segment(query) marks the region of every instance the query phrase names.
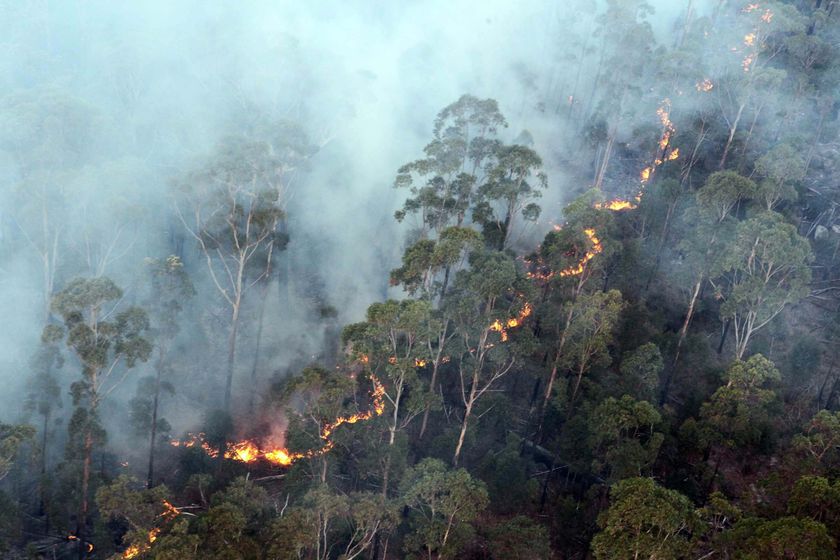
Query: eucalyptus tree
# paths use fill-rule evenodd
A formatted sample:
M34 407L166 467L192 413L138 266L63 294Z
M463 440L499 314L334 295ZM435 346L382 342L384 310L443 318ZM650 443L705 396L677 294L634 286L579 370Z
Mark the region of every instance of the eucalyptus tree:
M213 285L229 308L230 316L223 408L230 411L233 378L235 373L237 340L243 303L251 288L260 283L271 270L269 264L275 243L285 244L285 235L280 231L287 191L284 175L286 168L284 153L276 151L272 142L232 136L224 141L205 164L182 179L175 207L182 224L197 243L202 254ZM260 270L256 275L248 273L254 269Z
M50 483L47 474L49 462L49 449L50 437L55 429L53 425L55 412L62 407L61 388L55 371L63 366L64 358L58 344L61 340L61 333L54 329L49 329L42 337L41 343L30 361L31 375L28 381L25 405L27 412L36 413L41 416L40 452L39 513L45 515L45 527L49 531L50 521L48 502L48 490Z
M720 44L722 49L721 59L729 62L712 91L718 103L720 114L728 132L719 163L719 168L724 169L736 136L741 128L744 117L751 111L753 119L745 144L749 141L756 123L767 102L775 97L786 78L786 71L772 66L770 62L785 49L784 37L804 31L805 22L794 6L777 2L751 5L739 12L734 29L722 31ZM733 51L728 53L723 47L727 47ZM730 45L734 40L738 46Z
M803 453L817 464L821 468L830 468L840 465L840 412L831 412L827 410L820 410L807 424L803 432L793 437L792 442L793 447Z
M723 301L721 308L721 319L732 319L735 339L735 358L741 360L754 333L767 325L789 305L796 302L806 295L811 277L810 262L814 259L808 241L797 233L794 226L785 222L781 214L772 211L762 213L739 224L734 241L725 248L723 255L712 271L718 295Z
M471 523L486 509L489 501L487 491L483 482L476 480L464 469L449 470L441 460L425 458L408 471L402 483L400 494L409 512L412 531L405 539L405 551L431 559L458 559L461 548L465 545L472 533Z
M691 322L693 318L703 285L715 264L720 259L721 249L729 243L733 235L736 221L733 214L741 203L751 199L756 195L757 187L754 182L732 171L724 171L711 174L696 195L696 205L687 209L683 219L687 227L679 248L685 256L686 275L693 280L685 317L679 332L673 363L676 365ZM661 403L667 398L673 371L666 378L661 399Z
M421 239L406 248L402 258L402 266L391 271L390 280L392 285L401 285L410 295L422 297L431 302L440 301L446 293L452 269L456 271L465 265L469 252L482 248L483 240L481 234L468 227L451 226L443 230L437 240Z
M290 379L279 385L274 392L275 399L285 405L279 411L285 413L289 419L285 444L295 453L301 453L311 459L305 463L310 467L312 479L317 478L322 484L326 484L329 465L329 450L332 444L324 439L325 430L338 418L348 417L360 411L349 409L348 397L353 396L357 383L356 379L341 371L336 370L330 371L320 367L311 366L304 369L301 374Z
M765 179L759 183L758 194L757 198L763 203L766 210L771 211L780 203L797 199L797 193L792 185L805 178L805 160L797 149L789 144L781 144L773 148L755 162L755 172Z
M628 478L618 482L610 488L610 507L599 515L598 524L601 530L592 541L592 550L596 559L636 560L643 558L669 560L688 558L691 551L691 530L697 522L696 514L689 499L678 492L665 488L648 478Z
M311 488L299 502L285 511L272 525L270 530L271 538L269 557L282 559L307 558L326 560L333 557L334 551L343 549L339 557L348 560L352 560L369 551L378 538L388 534L394 527L398 519L397 503L386 500L381 496L365 492L347 494L337 492L322 484Z
M720 446L732 448L742 448L756 445L772 419L772 406L777 398L771 384L779 381L781 375L772 362L760 354L755 354L745 361L736 361L728 369L724 378L725 384L718 388L700 410L700 415L703 440L708 447Z
M451 358L458 370L460 385L460 394L464 407L460 431L452 462L457 465L461 454L468 426L478 401L504 376L510 372L516 360L516 352L510 343L504 343L508 336L504 326L512 317L521 317L528 304L519 294L523 294L524 284L518 276L513 260L506 253L491 251L473 253L470 257L470 268L460 271L444 305L451 306L450 311L456 335L453 341L453 354ZM515 294L511 301L506 297L510 294Z
M551 369L544 393L540 424L553 394L556 378L562 367L561 361L568 339L569 329L576 309L575 303L585 292L590 283L603 269L603 264L612 251L610 243L604 244L602 240L612 225L612 213L592 208L599 198L599 191L591 189L566 206L564 212L568 222L564 226L555 228L547 234L536 252L527 258L532 268L529 275L543 286L542 303L538 309L542 328L555 336L549 351L552 356Z
M637 476L645 475L657 457L664 435L655 429L661 420L661 416L652 404L646 401L638 401L628 395L624 395L619 399L609 397L603 401L593 410L590 422L589 442L592 447L595 460L593 466L595 472L611 481Z
M170 352L181 328L180 317L186 302L195 294L195 290L180 258L173 254L165 259L147 259L146 263L150 289L146 304L151 323L149 334L153 341L155 358L154 363L154 376L141 379L138 385L138 396L131 401L132 413L136 425L144 435L149 436L149 449L147 479L147 487L152 488L154 481L154 467L156 450L159 444L158 437L159 428L166 425L160 415L160 406L164 391L174 393L174 386L170 379L173 373Z
M58 345L61 340L61 333L55 329L50 329L43 333L41 343L30 361L32 374L29 380L25 406L27 411L36 413L42 417L41 450L41 476L46 474L48 459L48 443L54 411L62 407L61 390L55 371L63 366L64 358Z
M44 307L44 319L48 317L61 255L66 249L65 240L68 236L67 206L71 201L66 184L88 160L96 146L96 126L98 118L96 110L82 100L54 89L10 93L0 100L0 151L6 154L15 167L16 179L14 194L15 222L31 253L35 255L41 264Z
M450 225L462 226L473 201L476 189L485 181L487 170L501 144L495 137L499 128L506 127L507 123L494 99L480 99L470 95L462 95L458 100L441 110L435 118L432 141L424 147L425 157L406 164L399 168L394 186L398 188L408 188L411 195L395 215L396 219L401 222L410 214L420 214L421 237L426 238L432 232L437 234Z
M53 298L52 311L63 319L63 326L49 325L45 328L44 338L55 339L62 337L77 359L81 370L81 378L70 386L75 409L69 425L68 459L81 461L80 500L76 534L81 548L87 530L92 456L95 447L104 443L106 435L99 418L100 405L127 377L133 367L139 362L145 362L150 356L152 347L145 337L149 327L148 317L143 309L133 306L116 312L124 292L106 276L92 279L78 278L71 281Z
M609 351L624 305L621 293L617 289L606 292L596 292L580 296L575 302L571 303L571 318L564 329L565 349L561 355L560 362L571 374L574 380L569 398L569 405L573 406L577 399L584 375L594 366L606 367L612 360Z
M392 463L392 455L398 433L408 427L413 419L424 410L427 390L417 374L418 367L424 367L430 358L428 342L425 338L429 331L426 326L431 319L431 306L427 301L407 299L401 301L389 300L383 303L374 303L367 309L367 322L354 324L344 328L343 342L352 346L354 353L367 363L382 384L387 406L387 453L384 459L382 474L382 494L387 497Z
M524 220L533 222L539 218L541 210L539 205L530 201L540 197L547 184L547 176L542 170L542 160L533 149L520 145L506 145L497 149L494 158L494 163L490 169L486 181L477 189L472 216L474 221L482 224L485 238L502 251L508 246L514 220L520 213Z
M36 432L32 426L0 423L0 481L6 477L11 469L22 445L35 436Z
M635 101L646 93L645 81L653 62L654 35L647 18L653 11L653 7L645 0L609 0L603 13L597 17L594 35L600 41L599 58L585 115L600 144L596 158L593 184L597 189L602 186L619 136L631 127L640 105ZM589 110L594 102L596 106L591 115Z

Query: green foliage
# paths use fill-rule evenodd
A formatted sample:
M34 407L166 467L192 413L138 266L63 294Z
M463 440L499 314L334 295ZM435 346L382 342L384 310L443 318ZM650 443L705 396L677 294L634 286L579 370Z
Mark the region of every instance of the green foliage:
M792 441L794 448L804 453L819 465L825 467L835 467L840 465L840 412L831 412L827 410L821 410L809 422L804 433L797 434Z
M653 405L645 401L637 401L627 394L619 399L609 397L595 408L590 419L590 444L596 458L592 469L597 473L606 474L610 480L616 480L643 475L655 461L664 437L662 433L653 431L662 418Z
M551 557L551 552L548 532L545 527L536 523L527 517L520 515L483 530L486 534L488 557L494 560L543 560Z
M805 161L800 151L789 144L779 144L755 162L755 171L766 179L760 182L757 191L757 197L767 210L771 210L780 203L795 200L797 195L792 185L802 180L805 175Z
M733 210L739 201L752 199L757 194L757 186L753 181L733 171L719 171L709 176L704 185L697 193L697 199L699 207L713 216L717 222L723 221Z
M779 214L769 211L739 223L734 241L726 247L723 257L712 271L712 275L720 277L727 290L718 288L718 294L724 299L720 312L722 318L732 320L736 343L736 358L742 358L753 333L765 326L788 305L796 302L807 294L811 275L809 264L813 259L810 247L806 239L798 234L795 227L785 222Z
M737 361L730 366L725 377L726 384L717 389L708 402L703 404L700 414L702 422L706 428L705 437L707 443L718 443L732 447L756 445L766 430L771 419L771 408L776 398L775 392L765 386L780 380L780 374L772 362L761 355L757 353L745 362Z
M773 520L767 520L751 517L739 521L725 536L732 552L732 557L741 560L783 560L791 558L806 558L814 560L829 560L835 558L835 541L828 533L825 525L811 519L804 519L791 516Z
M14 462L20 448L24 443L33 438L36 433L33 427L26 425L12 425L0 423L0 480L6 477Z
M405 504L411 511L411 533L406 537L405 548L409 558L419 558L433 555L438 558L457 558L459 550L472 538L473 531L470 525L488 504L488 496L484 484L473 479L465 469L449 470L440 460L426 458L407 471L401 487L401 492Z
M663 488L649 478L633 478L620 481L612 486L610 493L610 508L599 516L598 523L601 530L592 541L592 550L596 558L615 560L644 558L671 559L689 558L690 548L689 535L696 522L696 515L688 499L677 492Z
M653 400L659 384L659 378L664 366L662 356L658 346L653 343L647 343L642 345L623 357L620 367L622 385L627 388L633 390L635 398L642 400Z
M424 147L425 158L401 166L394 183L395 187L409 189L412 196L406 200L402 209L394 215L401 222L408 214L421 213L423 231L429 228L439 233L453 222L460 227L473 201L475 186L486 171L501 143L493 138L499 128L508 126L494 99L482 100L470 95L463 95L455 102L442 109L435 120L432 141Z

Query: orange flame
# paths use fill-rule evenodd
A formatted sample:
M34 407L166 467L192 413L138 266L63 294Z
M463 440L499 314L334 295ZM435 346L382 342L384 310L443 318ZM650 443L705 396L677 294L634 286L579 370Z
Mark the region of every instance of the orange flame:
M530 303L526 302L517 316L509 319L504 324L499 320L497 319L490 325L489 330L500 333L500 338L502 342L506 342L508 339L507 329L519 327L523 323L524 319L531 315L532 309Z
M638 192L634 198L636 203L640 203L644 193L645 186L650 180L656 168L666 161L673 161L679 158L679 148L673 148L669 151L672 136L677 130L670 119L671 101L667 97L656 111L663 128L662 134L658 143L659 151L652 165L645 168L640 172L640 179L641 185ZM576 276L583 273L588 262L603 251L603 247L594 229L583 229L592 246L583 256L578 263L557 273L561 277ZM604 203L595 203L594 208L618 211L637 208L637 205L629 201L620 199L614 199ZM555 276L555 272L540 270L545 268L544 263L538 262L536 271L528 271L526 277L543 281L549 280ZM501 333L501 341L507 341L507 335L502 324L497 320L491 325L490 329ZM706 79L701 83L697 84L698 90L709 91L714 86L710 80ZM559 225L553 225L554 231L560 231L563 227Z
M638 207L630 202L625 200L619 199L614 199L607 202L601 203L597 203L593 206L597 209L600 209L614 211L620 211L628 209L634 209Z
M748 34L744 37L744 44L747 46L753 46L755 42L756 34L757 33L753 32Z
M588 228L583 230L592 245L592 248L584 254L583 258L576 265L560 271L559 274L562 277L578 275L582 274L585 269L586 264L603 251L602 245L599 239L597 238L595 229Z
M224 454L224 458L244 463L252 463L262 459L279 466L288 466L301 459L322 456L331 450L335 444L330 438L335 429L343 424L352 424L369 419L383 414L385 410L385 388L373 374L370 375L374 388L371 394L372 398L372 408L368 411L347 416L342 416L329 423L325 423L322 427L319 436L325 443L320 449L312 450L305 452L291 452L287 449L282 447L270 448L263 448L252 440L246 440L228 443ZM219 452L203 439L204 433L194 435L190 435L190 439L182 442L175 440L169 442L174 446L192 447L198 444L208 456L215 458ZM364 363L368 363L369 359L364 355L359 359ZM177 514L177 508L173 508Z
M148 551L152 543L156 542L161 529L156 527L147 532L147 544L131 544L122 554L123 558L128 559L134 558L141 553ZM164 499L162 502L165 511L157 517L162 517L167 521L171 520L181 514L180 509Z

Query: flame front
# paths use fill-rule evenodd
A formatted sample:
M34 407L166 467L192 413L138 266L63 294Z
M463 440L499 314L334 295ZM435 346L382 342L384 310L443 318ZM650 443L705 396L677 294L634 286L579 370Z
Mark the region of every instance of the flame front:
M659 149L652 165L644 168L640 173L640 187L634 198L637 204L621 199L615 199L602 203L597 203L593 206L597 209L616 211L628 210L637 208L644 194L645 187L652 177L657 167L668 161L673 161L679 158L680 153L678 148L669 149L671 145L671 139L677 130L670 118L671 100L666 97L656 112L662 126L662 133L658 142ZM590 242L591 247L576 264L557 273L545 269L544 263L540 262L536 263L537 270L528 272L527 277L547 282L557 274L561 277L576 276L583 273L588 262L603 251L603 247L594 229L590 228L583 230ZM491 326L491 330L500 332L502 341L507 340L507 335L503 325L497 320ZM712 89L713 85L711 81L707 79L697 86L699 90L708 91ZM553 225L554 231L560 231L563 227L559 225Z
M583 258L576 265L560 271L559 274L562 277L578 275L582 274L587 263L603 251L603 247L600 241L596 235L596 231L592 228L588 228L583 230L592 245L592 248L584 254Z
M264 448L252 440L245 440L227 443L224 458L244 463L252 463L261 459L278 466L289 466L301 459L322 456L331 450L335 444L330 438L335 429L344 424L354 424L383 414L385 410L385 388L375 376L371 374L371 381L374 387L371 394L372 400L372 408L368 411L347 416L342 416L329 423L323 425L319 435L320 439L324 441L324 445L319 449L302 452L292 452L283 447ZM207 455L214 458L218 456L218 450L214 449L204 438L204 433L190 434L188 439L184 441L173 440L169 443L176 447L192 447L197 445L203 449ZM364 354L359 361L365 364L369 363L369 358ZM415 366L420 367L426 363L422 360L415 360Z
M504 323L497 319L490 325L489 330L500 333L500 338L502 342L506 342L508 339L507 329L514 328L521 326L526 318L532 314L532 308L530 303L526 302L517 316L509 319Z
M629 201L620 199L614 199L604 203L596 203L594 207L597 209L601 209L613 211L620 211L630 209L634 209L638 207Z

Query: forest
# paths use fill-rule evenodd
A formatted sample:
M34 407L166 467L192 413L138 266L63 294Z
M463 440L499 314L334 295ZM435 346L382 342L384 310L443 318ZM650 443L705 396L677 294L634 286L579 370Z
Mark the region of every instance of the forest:
M835 559L840 556L840 14L837 0L574 0L366 2L20 2L0 2L0 529L0 557L22 559L505 560Z

